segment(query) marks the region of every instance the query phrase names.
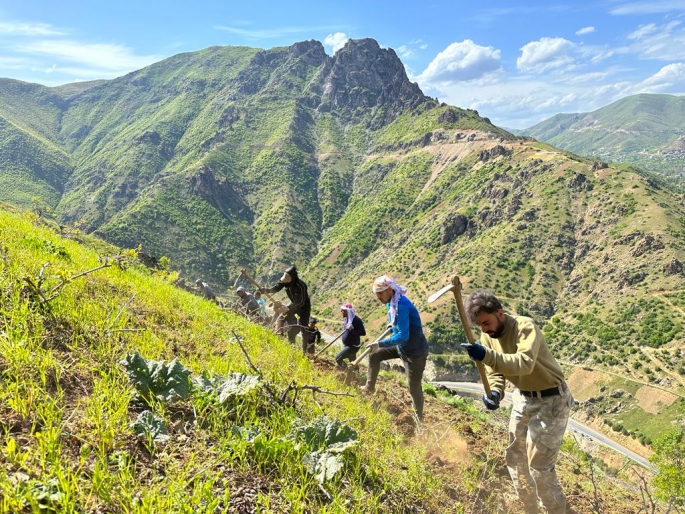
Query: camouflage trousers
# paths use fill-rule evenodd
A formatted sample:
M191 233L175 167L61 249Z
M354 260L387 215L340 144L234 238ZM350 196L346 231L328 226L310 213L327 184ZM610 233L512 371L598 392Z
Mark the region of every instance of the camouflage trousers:
M563 436L567 426L570 410L574 400L566 384L562 383L559 387L561 394L542 398L523 396L517 389L512 396L513 406L509 426L509 445L506 450L506 463L516 491L525 508L527 514L538 514L538 498L549 514L562 514L566 512L566 500L555 471L555 465Z

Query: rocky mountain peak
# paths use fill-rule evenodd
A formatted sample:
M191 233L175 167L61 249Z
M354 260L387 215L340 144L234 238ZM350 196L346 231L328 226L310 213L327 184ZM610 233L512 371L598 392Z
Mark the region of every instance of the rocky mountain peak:
M323 64L328 58L323 45L321 42L314 40L310 40L293 43L288 49L289 54L294 57L300 57L304 56L307 64L315 65L317 66Z
M381 48L375 40L368 38L356 40L349 40L333 57L322 70L322 103L319 110L335 110L344 116L353 117L357 111L371 109L375 111L371 126L378 126L391 121L407 108L413 108L427 100L417 84L411 82L408 78L402 63L393 50Z

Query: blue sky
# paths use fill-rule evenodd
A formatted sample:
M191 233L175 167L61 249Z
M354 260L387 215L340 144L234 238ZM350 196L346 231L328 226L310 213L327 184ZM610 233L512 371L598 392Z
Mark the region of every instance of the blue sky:
M429 95L459 107L474 108L497 124L511 128L524 128L557 113L591 111L627 95L643 92L685 94L685 0L506 1L478 0L427 0L419 2L347 0L343 2L295 1L288 2L226 1L163 2L155 0L118 0L114 2L26 0L0 4L0 76L53 86L76 81L119 76L177 53L196 50L215 45L239 45L269 48L307 39L321 40L331 55L349 38L373 37L383 46L395 49L411 77Z

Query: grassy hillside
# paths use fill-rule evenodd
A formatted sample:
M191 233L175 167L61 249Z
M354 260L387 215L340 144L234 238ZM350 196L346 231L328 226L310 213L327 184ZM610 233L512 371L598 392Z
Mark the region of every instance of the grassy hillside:
M519 513L504 466L503 451L506 441L506 412L488 415L471 403L427 388L426 425L416 434L407 420L408 393L391 374L383 374L381 391L372 401L355 394L337 397L324 392L346 393L341 381L325 362L311 363L285 341L201 299L173 287L160 276L136 265L131 251L124 252L92 238L65 239L31 215L0 210L0 277L2 329L0 333L0 425L3 430L0 475L0 512L128 512L139 513L188 512L336 512ZM565 444L559 464L560 475L573 506L586 513L598 498L618 513L634 512L640 502L616 469L594 461L570 438ZM326 442L310 425L323 415L342 424L328 437L347 438L349 447L342 452L342 466L331 479L318 479L305 462L324 453ZM258 368L263 385L251 390L242 376L243 386L214 391L221 382L216 374L242 373L257 376L251 363ZM144 364L138 361L133 382L123 362L135 352L157 361L157 380L150 383ZM304 389L296 396L292 386L317 386L325 391L311 395ZM591 465L595 476L596 491L587 476ZM325 453L332 466L339 453Z
M591 113L559 114L521 132L521 133L576 153L601 159L635 164L647 172L664 178L682 189L685 164L685 146L683 142L685 121L685 98L671 95L640 94L624 98Z
M637 438L651 438L655 430L639 427L639 415L662 424L683 414L669 402L683 392L685 378L678 360L684 341L680 293L685 288L684 207L682 199L626 166L613 167L532 140L517 138L472 111L441 104L423 95L409 79L395 53L368 39L351 41L331 58L315 40L267 50L241 47L215 47L173 57L115 80L53 89L6 80L5 119L0 131L8 143L0 150L3 193L24 206L35 195L56 208L60 222L79 225L112 243L169 258L187 279L204 278L219 292L235 282L241 267L249 267L261 282L272 282L287 265L297 264L310 287L317 315L330 320L342 300L351 300L372 328L382 325L385 311L368 292L373 277L390 272L407 285L428 329L435 362L453 369L470 370L457 346L462 337L449 296L437 305L425 305L425 298L456 273L463 275L467 293L477 287L491 288L506 301L508 310L533 316L544 329L558 356L576 368L593 368L676 393L653 412L638 403L635 417L619 420ZM653 134L679 119L675 104L656 109L663 97L635 97L604 111L605 117L578 133L597 136L596 126L610 126L620 137L643 128ZM607 412L623 400L607 399Z

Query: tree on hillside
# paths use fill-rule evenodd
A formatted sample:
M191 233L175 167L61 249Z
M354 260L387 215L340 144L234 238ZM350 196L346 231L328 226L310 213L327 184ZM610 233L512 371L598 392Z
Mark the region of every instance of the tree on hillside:
M685 481L683 477L685 473L685 428L675 428L667 431L657 438L653 444L654 453L649 460L656 465L658 471L653 481L657 496L675 506L685 506Z

